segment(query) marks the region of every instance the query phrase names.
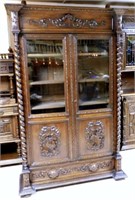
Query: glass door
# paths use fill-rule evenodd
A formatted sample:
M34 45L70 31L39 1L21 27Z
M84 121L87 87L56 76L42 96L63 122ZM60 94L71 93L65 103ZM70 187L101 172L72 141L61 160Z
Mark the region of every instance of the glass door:
M105 40L87 39L85 40L78 40L78 86L79 106L79 110L93 109L102 108L107 108L109 105L109 40Z
M28 67L29 83L30 97L31 113L34 114L47 113L64 112L65 110L65 104L64 83L64 74L63 53L63 45L62 40L39 40L34 39L36 40L27 40L27 53Z
M127 42L126 47L126 66L128 67L132 67L133 66L134 68L135 64L135 35L127 35L127 37L126 44Z

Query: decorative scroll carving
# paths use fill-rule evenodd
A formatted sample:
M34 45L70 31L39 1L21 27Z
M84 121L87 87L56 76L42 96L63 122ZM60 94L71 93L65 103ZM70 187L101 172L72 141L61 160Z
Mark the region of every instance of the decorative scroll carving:
M123 145L125 145L126 137L126 136L127 130L126 132L127 126L127 122L125 121L127 121L126 117L127 119L126 110L126 100L124 97L123 102L123 137L122 141Z
M19 27L18 16L18 12L11 12L12 26L12 32L19 32Z
M135 114L131 114L129 115L130 125L129 123L130 128L129 131L130 129L129 133L130 137L131 135L135 135Z
M86 133L87 149L89 150L96 151L102 149L104 146L104 127L102 122L100 121L96 121L98 122L89 122L87 127L86 129Z
M129 103L129 135L132 136L130 135L135 135L135 105L132 101L132 103Z
M41 155L44 156L48 157L55 156L58 154L59 154L60 140L60 133L58 129L54 126L46 126L42 128L40 134L39 133L40 141L40 145Z
M32 179L42 179L42 177L45 181L45 177L47 180L48 178L53 179L58 178L60 176L64 176L78 172L82 173L82 172L86 173L84 172L94 173L101 169L112 169L114 165L113 161L109 161L111 160L107 161L106 161L94 163L89 163L78 166L68 167L63 168L47 169L49 170L36 171L32 172Z
M69 13L68 13L64 15L60 18L54 19L47 18L43 18L38 20L34 19L29 20L29 24L40 25L38 26L46 27L50 24L57 27L72 28L82 28L86 27L89 28L93 28L99 26L103 26L105 25L105 21L98 22L94 19L83 19L77 18L73 15Z

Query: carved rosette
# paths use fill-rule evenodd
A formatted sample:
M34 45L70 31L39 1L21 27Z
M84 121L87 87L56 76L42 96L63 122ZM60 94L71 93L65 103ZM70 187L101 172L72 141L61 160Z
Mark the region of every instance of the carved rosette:
M97 151L103 148L104 146L104 127L102 122L101 121L98 121L94 122L89 122L87 126L85 131L86 133L86 137L87 149L93 151Z
M48 157L50 157L58 155L60 151L60 133L58 129L54 126L44 126L41 130L40 135L39 133L40 142L40 146L41 156Z
M94 19L83 19L77 18L73 15L69 13L68 14L64 14L62 17L54 19L46 18L44 18L36 20L31 19L27 22L30 24L39 25L37 26L47 27L49 24L54 26L56 27L73 28L84 28L82 27L92 28L100 26L104 26L105 25L105 21L102 21L98 22Z

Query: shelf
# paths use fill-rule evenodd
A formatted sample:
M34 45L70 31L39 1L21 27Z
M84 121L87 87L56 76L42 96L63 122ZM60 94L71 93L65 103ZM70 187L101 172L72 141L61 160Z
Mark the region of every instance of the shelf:
M46 85L51 84L63 84L64 82L64 80L44 80L42 81L38 81L30 82L30 84L31 86L36 85L45 85L48 84Z
M78 56L87 56L96 57L103 56L108 57L108 53L106 52L85 52L83 53L78 53Z
M18 138L14 138L3 139L4 138L4 136L1 136L0 138L2 138L3 140L3 141L0 140L0 144L11 143L19 143L20 141L20 139ZM5 137L6 138L6 135Z
M18 104L16 103L10 103L8 104L0 105L0 108L4 108L7 107L5 108L10 107L18 106Z
M2 105L2 107L6 105L6 106L10 104L11 105L11 104L14 105L16 100L14 98L11 98L10 97L8 98L8 97L4 97L2 98L0 97L0 107ZM1 96L1 95L0 95Z
M107 104L109 103L109 99L101 99L97 100L85 101L80 100L79 102L79 106L83 106L92 105Z
M43 54L35 53L30 53L32 54L27 54L28 58L33 58L38 57L39 58L43 58L48 57L46 58L51 57L62 57L63 55L59 53L44 53L46 54L42 53Z
M40 110L45 109L60 108L65 107L65 101L59 101L55 102L57 101L51 101L53 102L49 101L51 102L41 103L37 105L32 107L32 110ZM104 99L99 99L99 100L83 101L80 100L79 102L79 106L94 105L105 104L109 103L109 100L107 99L108 100Z
M3 155L5 156L1 155L0 166L4 166L16 164L21 164L22 162L22 158L17 158L17 154L14 153L14 155Z
M135 93L125 93L120 95L123 97L126 96L130 96L128 97L132 96L135 96Z
M129 69L125 68L126 69L120 71L123 73L126 72L135 72L135 66L133 70L133 68Z
M32 107L32 110L37 110L48 109L57 108L61 108L65 107L65 101L51 101L49 102L43 102L37 105Z
M8 76L11 77L15 75L12 73L0 73L0 77L4 77Z
M87 78L85 79L83 79L79 80L79 83L92 82L108 82L108 78L88 78L90 79Z

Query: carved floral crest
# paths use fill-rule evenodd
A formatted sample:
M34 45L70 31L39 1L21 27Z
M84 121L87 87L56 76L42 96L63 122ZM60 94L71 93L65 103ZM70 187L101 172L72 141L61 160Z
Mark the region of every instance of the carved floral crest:
M102 21L98 22L94 19L83 19L77 18L73 15L69 13L68 14L64 14L62 17L54 19L46 18L39 19L35 20L33 19L29 20L30 25L31 24L38 25L43 27L47 27L50 24L57 27L72 28L72 27L75 28L82 28L84 27L91 28L99 26L103 26L105 25L105 21Z
M103 148L104 146L104 127L102 122L101 121L97 121L95 122L89 122L87 127L86 130L86 138L87 146L88 150L96 151Z
M60 133L58 129L54 126L44 126L41 130L40 135L39 133L40 141L40 147L41 155L44 156L48 157L55 156L59 153L60 141Z

